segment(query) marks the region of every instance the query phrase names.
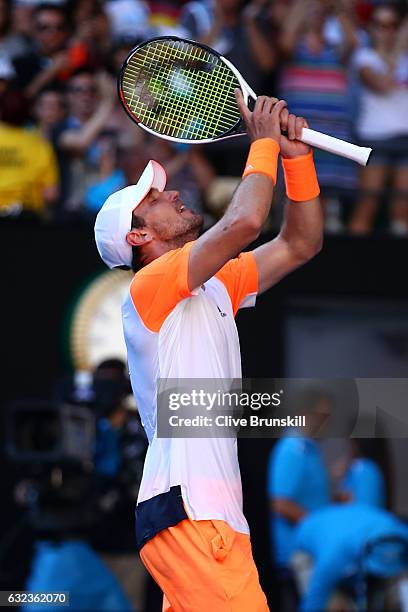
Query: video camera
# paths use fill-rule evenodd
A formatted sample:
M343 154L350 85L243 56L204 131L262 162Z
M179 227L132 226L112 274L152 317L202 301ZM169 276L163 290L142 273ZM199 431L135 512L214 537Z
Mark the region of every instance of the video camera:
M16 487L16 494L20 502L28 506L30 519L34 527L41 530L52 531L81 528L89 524L92 519L91 496L94 467L93 461L95 437L95 419L89 407L44 401L23 401L10 404L6 419L6 451L11 461L20 468L24 475ZM81 512L76 511L80 504Z

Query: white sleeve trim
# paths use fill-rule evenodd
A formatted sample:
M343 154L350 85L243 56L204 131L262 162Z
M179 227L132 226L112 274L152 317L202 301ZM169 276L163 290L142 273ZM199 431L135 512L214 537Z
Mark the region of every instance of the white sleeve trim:
M254 307L256 303L257 292L246 295L244 298L241 302L238 309L252 307Z

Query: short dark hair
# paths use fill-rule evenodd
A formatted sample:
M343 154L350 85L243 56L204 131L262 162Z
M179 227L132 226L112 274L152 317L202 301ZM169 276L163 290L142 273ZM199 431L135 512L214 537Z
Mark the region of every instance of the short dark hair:
M93 379L93 387L95 395L94 404L98 416L108 418L121 407L121 403L126 396L131 393L131 389L128 377L126 364L122 360L115 358L111 358L103 361L95 368Z
M0 120L6 123L16 126L23 126L29 117L29 105L27 99L21 91L15 90L7 87L0 100Z
M40 13L48 11L56 12L60 14L65 20L68 24L69 20L69 16L66 7L52 3L44 2L37 5L34 10L34 17L37 18Z
M126 365L124 361L118 358L110 358L106 359L99 363L95 369L95 374L96 376L105 370L117 370L118 375L125 376L127 371Z
M75 77L84 75L94 77L96 76L97 72L95 68L92 64L88 63L82 65L74 70L72 72L70 76L70 80Z
M64 86L57 82L53 82L51 83L46 85L39 90L36 96L36 100L44 94L51 93L64 95L65 91Z
M138 247L132 245L132 269L134 273L138 272L142 267L142 263L140 257L140 251ZM133 211L132 216L131 229L137 229L142 228L146 226L145 220L140 216L136 215Z

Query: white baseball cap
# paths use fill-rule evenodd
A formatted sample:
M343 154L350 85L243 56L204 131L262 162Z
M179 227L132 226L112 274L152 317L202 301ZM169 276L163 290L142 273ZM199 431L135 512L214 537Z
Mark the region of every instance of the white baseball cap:
M113 268L121 266L131 267L132 261L132 247L126 242L126 237L131 228L132 212L142 201L153 187L161 192L165 189L167 178L164 168L156 161L150 160L144 170L137 184L126 187L110 195L98 213L95 224L95 238L98 251L101 257L108 267Z

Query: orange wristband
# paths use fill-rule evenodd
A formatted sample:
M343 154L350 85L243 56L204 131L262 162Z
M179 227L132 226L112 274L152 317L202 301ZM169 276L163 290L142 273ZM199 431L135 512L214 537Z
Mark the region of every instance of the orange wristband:
M287 197L296 202L301 202L311 200L317 197L320 193L320 189L314 164L312 150L308 154L294 158L282 158L282 163L284 171Z
M254 173L260 173L272 178L274 185L276 184L277 172L277 164L280 147L278 143L271 138L262 138L252 142L250 149L245 169L243 174L243 178Z

